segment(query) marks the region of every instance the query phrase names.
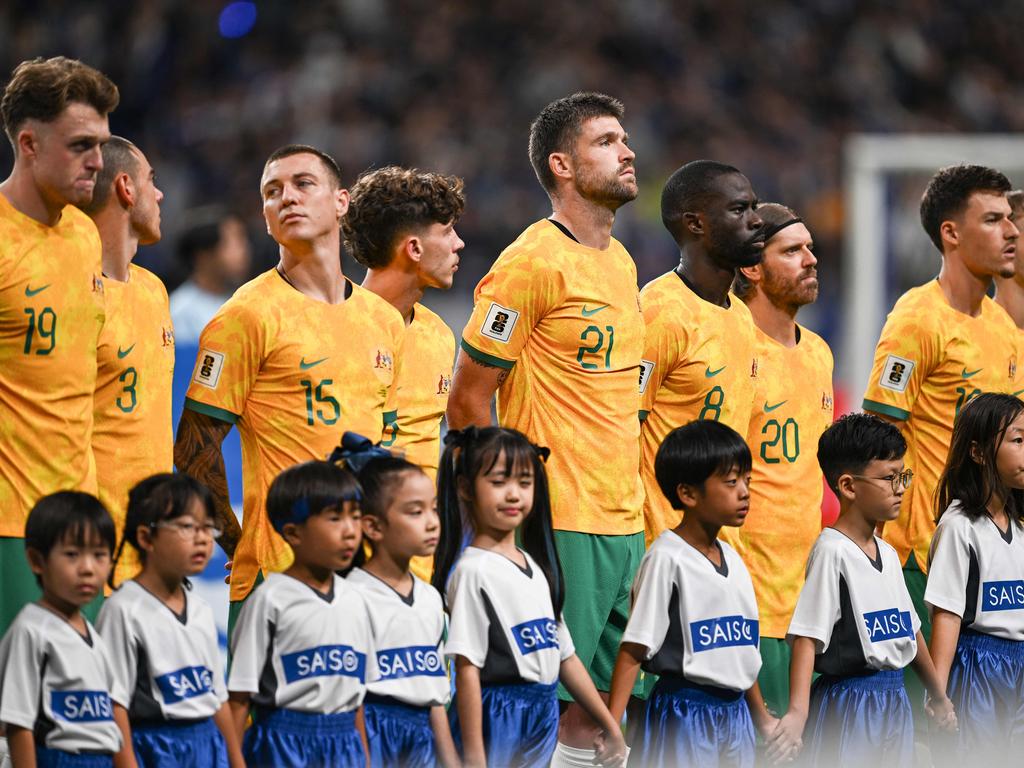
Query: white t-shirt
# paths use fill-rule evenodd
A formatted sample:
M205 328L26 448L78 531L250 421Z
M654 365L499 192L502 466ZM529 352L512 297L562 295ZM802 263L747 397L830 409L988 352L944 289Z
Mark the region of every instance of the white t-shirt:
M231 667L228 682L228 691L252 693L253 704L259 707L283 708L305 712L333 714L357 709L365 698L366 682L377 678L376 659L366 605L360 593L339 576L335 576L330 592L324 595L296 579L281 573L272 573L246 600L231 639Z
M87 621L84 637L65 620L34 602L21 610L0 644L0 722L33 730L38 745L73 753L84 751L114 754L122 747L121 733L113 718L113 701L127 708L127 694L118 683L105 642Z
M643 669L653 674L681 676L698 683L734 690L747 690L754 684L761 666L758 611L751 578L740 557L729 544L719 541L721 565L717 566L672 530L666 530L657 537L642 560L633 584L631 613L622 640L647 647Z
M184 611L180 616L134 580L128 580L104 602L97 620L97 628L107 644L121 687L130 694L129 717L133 724L212 717L227 698L217 638L217 632L211 608L202 598L186 590Z
M899 558L892 546L875 536L878 555L874 562L851 538L832 528L825 528L819 536L808 559L805 584L801 592L786 638L791 644L795 637L808 637L816 640L815 672L836 676L853 676L880 670L902 669L913 661L917 653L916 635L920 628L920 622L906 587Z
M356 567L347 577L347 581L363 593L369 615L377 657L378 679L367 686L368 692L397 699L412 706L423 707L446 704L450 697L450 689L444 658L445 615L441 596L432 586L413 576L413 588L408 598L403 597L390 586L365 570Z
M469 545L463 552L450 578L447 589L447 601L451 616L446 652L449 657L462 656L480 669L480 681L485 685L528 683L550 684L557 681L561 662L576 653L564 621L555 619L548 582L538 564L525 552L526 569L498 553Z
M960 509L957 501L940 518L930 547L928 578L924 599L928 604L961 616L963 626L975 631L1015 641L1024 640L1024 530L1011 522L1005 536L987 515L971 520Z

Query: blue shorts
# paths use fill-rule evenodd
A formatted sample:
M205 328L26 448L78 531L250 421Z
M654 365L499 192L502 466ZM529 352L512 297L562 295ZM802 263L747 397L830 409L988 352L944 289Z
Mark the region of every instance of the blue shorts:
M901 670L884 670L861 676L841 677L821 676L812 684L808 718L803 737L804 746L800 761L803 765L842 768L879 768L911 768L914 763L914 738L913 717Z
M488 768L547 768L557 744L559 709L556 691L557 684L525 683L521 684L482 686L482 727ZM450 708L451 727L456 747L461 753L462 744L456 705Z
M211 718L199 721L169 722L158 724L132 724L132 746L139 768L176 768L180 766L210 766L214 768L228 768L228 762L225 742L221 733Z
M937 734L933 736L934 754L942 757L942 765L1003 765L1009 755L1020 755L1024 750L1024 643L962 630L951 668L947 690L957 712L959 731L955 734Z
M390 697L374 696L368 694L364 702L364 718L370 752L370 768L389 768L396 765L405 768L431 768L437 764L433 732L430 723L430 708L410 706Z
M254 723L246 732L243 741L243 754L248 768L320 768L325 765L334 768L365 768L365 753L362 741L355 725L355 712L332 714L309 713L283 709L274 709L257 715Z
M743 692L704 685L676 676L661 676L647 700L642 730L632 747L629 764L641 768L664 766L725 767L748 768L755 763L755 736L753 724Z
M109 754L83 753L73 753L42 747L36 747L36 760L38 768L113 768L113 755Z

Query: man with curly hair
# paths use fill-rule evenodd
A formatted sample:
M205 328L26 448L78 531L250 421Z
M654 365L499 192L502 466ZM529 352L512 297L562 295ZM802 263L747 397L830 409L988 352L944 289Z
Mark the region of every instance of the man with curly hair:
M421 303L426 288L450 289L459 264L459 252L464 246L454 227L464 208L463 180L457 177L391 166L364 173L350 190L349 208L342 220L343 235L351 255L368 270L362 286L385 299L403 315L407 329L397 388L395 417L386 431L384 445L404 450L408 459L423 467L432 478L436 476L440 451L440 424L447 405L455 353L455 337L442 318ZM429 570L422 578L429 579Z

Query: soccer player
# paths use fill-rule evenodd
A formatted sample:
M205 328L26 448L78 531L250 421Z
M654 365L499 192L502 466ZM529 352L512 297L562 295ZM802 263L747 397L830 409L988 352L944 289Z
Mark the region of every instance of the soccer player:
M995 277L1013 278L1018 230L1010 219L1011 209L1005 194L1011 188L1008 179L997 170L975 165L957 165L940 169L929 182L920 206L921 223L943 258L938 278L908 291L897 302L886 321L876 349L872 372L863 400L863 409L897 423L908 444L905 464L914 474L914 483L904 499L898 519L884 524L883 537L896 549L926 639L930 637L929 612L923 601L928 552L937 514L934 503L938 479L946 461L954 419L967 401L982 392L1017 393L1021 388L1018 377L1019 344L1017 330L1007 313L986 295Z
M174 447L175 465L212 489L217 505L222 546L231 558L231 617L235 617L248 593L267 573L285 570L293 559L288 545L271 527L265 512L266 493L275 475L295 464L329 455L346 428L380 439L405 328L400 313L379 296L352 283L343 275L340 257L340 222L349 201L335 160L321 150L303 145L288 145L273 152L266 162L260 186L268 232L280 246L280 263L240 288L205 328ZM235 424L241 433L243 460L243 525L240 529L229 503L220 443Z
M131 263L139 247L160 241L160 203L164 195L155 185L155 172L143 153L131 142L115 135L103 146L103 169L99 174L91 203L84 207L100 232L107 315L98 345L92 448L95 456L99 497L115 520L119 541L122 535L129 490L146 477L172 470L171 394L174 365L174 338L166 291L161 280L152 273ZM134 548L127 548L114 571L114 586L136 574L140 565Z
M757 368L754 356L754 325L748 307L729 293L738 268L758 264L763 248L762 222L756 210L758 201L747 178L734 167L709 160L696 160L681 167L669 178L661 194L662 222L679 247L679 267L645 285L639 297L647 331L641 378L641 473L645 490L644 523L648 543L678 523L678 514L659 490L654 470L655 455L666 436L675 428L697 418L720 421L746 436L753 404Z
M760 615L761 691L770 710L783 714L788 707L788 676L790 653L785 637L804 579L804 565L821 528L822 473L814 452L820 436L833 420L833 355L823 339L794 320L800 308L817 300L818 284L813 238L804 223L791 209L776 203L759 204L757 211L764 223L765 244L761 264L738 270L733 290L750 309L754 321L758 367L756 397L747 436L753 455L749 513L735 540L752 578Z
M1015 255L1015 275L1011 278L995 277L996 289L995 301L1004 308L1013 320L1018 329L1024 330L1024 252L1019 248ZM1007 199L1011 207L1011 219L1020 232L1024 226L1024 190L1015 190L1007 194Z
M24 556L24 527L29 510L42 497L57 490L74 489L96 493L96 469L90 446L96 373L96 348L104 318L100 238L92 221L75 207L90 202L102 163L101 145L109 138L108 116L120 99L115 85L100 72L77 61L59 57L22 62L14 71L0 102L3 124L14 151L14 170L0 185L0 407L0 607L0 633L4 632L21 607L41 595Z
M498 390L498 423L525 433L531 440L552 450L547 464L557 547L563 568L571 577L563 611L578 653L600 691L608 692L615 656L628 613L630 585L643 553L642 488L638 477L639 439L637 380L642 351L643 323L638 309L635 265L624 247L610 236L616 210L638 194L633 154L621 122L624 112L621 102L604 94L578 93L547 104L530 127L529 153L535 172L552 203L552 216L531 225L503 252L476 289L474 311L464 331L447 413L450 428L490 424L491 399ZM563 714L555 765L563 765L570 750L585 762L594 758L593 744L600 728L573 702Z
M455 337L442 318L419 302L426 288L451 289L463 244L454 226L464 207L463 180L455 177L389 166L363 174L351 188L349 208L342 220L343 237L353 257L368 269L362 286L385 299L402 314L407 328L405 346L411 352L404 357L395 398L397 419L383 445L403 450L407 459L423 468L432 479L436 478L441 449L439 428L447 405L455 353ZM429 581L429 571L419 576Z

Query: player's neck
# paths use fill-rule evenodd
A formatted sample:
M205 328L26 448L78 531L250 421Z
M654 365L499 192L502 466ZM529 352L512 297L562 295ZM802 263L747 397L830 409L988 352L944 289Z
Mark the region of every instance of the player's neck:
M584 199L576 194L570 193L562 198L552 197L553 210L551 218L567 228L581 245L596 249L603 250L609 248L615 215L614 211Z
M137 583L174 611L180 613L184 605L184 595L183 580L181 576L170 576L159 573L154 566L146 566L134 579Z
M498 553L516 562L521 562L522 558L516 545L514 531L502 531L479 526L472 542L472 546Z
M413 581L409 568L410 558L397 558L392 553L384 551L382 547L377 547L372 558L362 568L385 583L401 595L408 596L412 589Z
M327 593L330 589L334 579L334 571L329 568L314 566L296 560L284 573L321 593Z
M66 621L80 633L84 633L86 629L85 619L78 605L62 600L53 595L44 592L42 596L39 600L39 605L60 617Z
M844 534L856 543L863 549L870 546L873 541L876 529L876 523L866 518L864 514L852 506L841 503L840 514L832 527Z
M729 306L729 292L735 276L735 271L723 269L714 263L707 254L697 247L686 245L680 249L680 261L676 271L700 298L710 303L723 307Z
M993 277L988 275L980 276L972 273L958 256L952 254L944 256L941 270L938 279L939 284L948 302L953 309L973 317L978 316L981 312L982 303L993 281Z
M787 307L780 306L774 302L760 289L754 289L744 300L753 317L756 326L765 334L785 347L791 348L796 346L799 339L795 319L796 311Z
M995 301L1006 310L1018 328L1024 329L1024 276L1005 279L996 278L996 292Z
M334 237L332 249L330 241L306 243L309 247L290 248L282 245L280 249L280 261L278 270L290 285L308 297L330 304L342 303L345 299L345 280L342 272L338 240Z
M416 274L393 269L368 269L365 277L362 286L384 299L398 310L402 315L407 325L411 322L414 305L421 300L424 293L424 288Z
M695 514L691 513L683 518L679 525L674 529L676 534L686 542L710 559L718 561L718 554L717 539L722 526L708 524L700 522Z
M58 202L48 200L40 191L27 171L16 168L4 182L0 183L0 191L16 210L44 225L51 227L56 226L59 222L66 203L62 201Z
M108 207L96 214L94 220L100 235L102 246L102 269L104 276L120 282L127 282L129 278L130 265L138 249L138 238L132 231L123 212L113 207Z

